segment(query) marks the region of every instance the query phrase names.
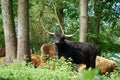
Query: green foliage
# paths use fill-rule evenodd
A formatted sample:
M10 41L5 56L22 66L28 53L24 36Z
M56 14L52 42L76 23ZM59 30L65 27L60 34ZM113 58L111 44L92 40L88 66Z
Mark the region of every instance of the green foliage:
M30 8L30 31L31 35L30 36L31 40L30 38L31 42L31 46L36 48L39 49L42 44L45 43L50 43L51 41L48 34L47 34L41 26L43 24L47 30L52 31L50 32L55 32L59 29L57 29L58 26L56 24L56 20L54 16L53 8L53 4L55 4L55 2L57 6L57 4L56 1L52 1L52 0L51 1L43 0L41 1L37 0L35 1L31 1L30 4L31 5ZM40 19L42 20L42 24L40 23Z
M57 14L63 14L64 24L64 30L66 34L70 34L75 32L77 31L76 35L70 38L70 40L73 40L78 41L79 39L79 12L80 14L79 7L79 0L41 0L42 1L36 0L30 0L30 17L29 15L30 21L30 40L31 48L33 48L36 50L34 51L39 51L40 47L43 43L51 43L52 41L48 34L44 31L42 27L41 28L40 19L44 20L43 21L43 25L47 28L46 29L52 32L60 32L60 30L58 24L58 23L55 17L55 13L53 8L53 4L55 5L57 10ZM110 0L112 1L104 0L99 0L98 3L100 5L96 6L96 7L99 12L100 10L99 16L100 14L100 26L99 33L97 34L95 34L95 22L96 17L94 15L94 0L89 0L88 9L89 18L88 31L88 42L96 43L94 42L96 42L99 49L99 50L107 52L120 52L120 50L117 48L120 48L120 44L119 46L120 41L119 36L120 38L120 27L119 4L119 0ZM0 47L4 47L4 44L3 31L1 27L2 25L2 15L0 14L0 43L1 43ZM13 9L15 17L15 21L17 17L17 1L15 0L13 0ZM63 13L61 13L61 10L63 10ZM0 13L1 13L1 7L0 9Z
M19 1L15 0L12 0L13 9L13 13L15 18L17 17L17 8L18 10L17 2Z
M69 71L73 69L74 64L71 63L71 59L67 60L66 59L62 57L59 59L57 58L59 57L55 57L54 59L47 60L46 64L48 64L44 67L47 67L53 70L67 71Z
M64 25L65 29L64 29L66 34L71 34L75 32L77 32L76 35L69 39L77 41L79 40L79 36L78 38L79 34L79 0L68 0L70 1L63 0L63 6L64 10L63 8L64 15L64 19L65 27Z
M4 41L4 34L2 26L0 26L0 48L5 46Z
M99 72L97 68L93 69L83 70L81 72L77 72L73 70L73 66L76 66L71 64L70 60L67 61L63 58L60 59L56 58L54 60L50 59L47 63L46 61L46 66L37 68L34 68L33 65L30 64L26 66L26 63L24 62L21 63L16 61L14 63L10 64L6 64L0 63L0 79L3 80L118 80L120 79L119 75L119 71L116 71L109 74L103 75L99 75L98 72ZM120 68L119 69L120 71Z
M90 16L89 21L88 36L89 43L90 42L95 43L98 47L99 50L103 52L107 52L105 53L110 52L119 53L120 51L120 43L119 45L120 38L119 40L120 34L119 36L120 32L119 33L120 29L119 22L120 21L119 19L120 15L119 17L119 12L120 12L118 7L119 5L118 1L116 0L109 1L105 1L105 2L101 0L102 1L98 1L98 6L96 6L95 7L97 7L98 11L101 11L98 14L100 19L99 24L100 22L99 27L99 31L96 35L95 30L95 21L96 23L95 19L96 17L94 15L93 11L94 9L94 2L95 1L91 0L89 4L89 18Z
M1 8L0 8L0 47L4 47L5 43L4 45L4 34L2 25L3 25L2 19L2 15L1 12L2 14ZM0 1L0 7L1 7L1 3Z
M59 67L57 67L53 70L52 68L52 70L47 68L34 68L30 65L31 66L26 66L26 63L22 62L24 63L15 62L12 64L7 65L3 64L0 64L0 79L15 80L22 80L20 79L25 80L81 80L79 79L83 80L87 77L83 77L83 79L81 79L82 75L83 75L82 73L72 72L70 68L71 64L71 63L68 62L67 64L65 61L65 59L61 58L61 61L63 62L57 61L55 62L58 62L54 64L57 66ZM90 70L87 72L88 71L84 72L86 76L87 75L91 74L93 76L97 74L96 71L96 70ZM93 74L90 73L93 72ZM95 80L92 78L91 78L91 79ZM51 62L50 63L51 65ZM60 63L62 64L59 64Z

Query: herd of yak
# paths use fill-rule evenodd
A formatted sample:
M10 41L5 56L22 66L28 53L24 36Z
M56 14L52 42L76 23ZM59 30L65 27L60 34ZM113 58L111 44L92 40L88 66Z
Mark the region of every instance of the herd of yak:
M107 72L111 72L115 70L117 65L115 61L107 59L103 57L98 56L98 51L94 45L86 42L82 42L72 41L67 40L65 35L61 33L53 33L55 34L51 34L51 35L53 39L53 44L43 44L40 48L41 55L40 53L40 55L32 53L31 54L31 60L33 64L37 67L40 67L45 65L46 60L47 60L52 57L53 59L57 54L58 58L63 57L66 59L70 58L72 59L72 63L77 64L77 68L78 70L82 68L87 69L91 67L92 68L99 67L100 71L100 74L103 74ZM3 62L4 62L5 56L5 50L6 49L2 48L0 50L0 61Z

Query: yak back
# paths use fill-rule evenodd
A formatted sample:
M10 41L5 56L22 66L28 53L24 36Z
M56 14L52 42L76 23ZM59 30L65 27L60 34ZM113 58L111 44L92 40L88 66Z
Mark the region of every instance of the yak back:
M81 52L86 53L86 55L90 56L91 55L97 55L98 53L97 49L96 48L93 44L85 42L79 42L66 40L66 43L75 48L80 50Z

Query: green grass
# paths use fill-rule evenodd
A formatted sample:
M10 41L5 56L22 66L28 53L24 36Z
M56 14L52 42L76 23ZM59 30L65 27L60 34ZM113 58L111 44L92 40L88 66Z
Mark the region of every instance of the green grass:
M120 72L116 71L108 75L107 74L105 75L101 75L98 73L98 69L92 69L84 70L80 72L76 72L71 66L75 66L70 63L72 62L67 61L63 58L60 59L56 59L50 60L45 64L48 64L44 67L38 68L34 68L33 65L29 64L31 65L26 66L26 63L20 63L16 61L13 63L8 65L4 64L0 64L0 80L120 80L119 73Z

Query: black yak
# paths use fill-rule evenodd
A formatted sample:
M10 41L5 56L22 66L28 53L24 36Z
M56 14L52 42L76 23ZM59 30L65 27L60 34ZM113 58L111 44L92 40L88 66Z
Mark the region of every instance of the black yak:
M51 34L54 40L55 48L55 54L57 53L59 58L63 56L63 57L67 59L70 58L71 58L73 63L77 64L81 64L81 63L85 64L87 68L91 67L93 68L95 67L95 63L96 57L98 53L98 52L95 46L89 43L85 43L81 42L70 41L66 40L66 37L70 37L74 35L76 32L72 35L64 35L64 32L61 24L60 23L58 16L57 18L57 13L56 16L57 20L59 24L59 28L60 27L62 33L54 33L50 32L46 29L45 28L42 22L44 20L40 19L40 21L41 25L44 30L48 33Z
M112 72L116 69L117 63L115 61L111 60L108 59L100 56L97 56L96 59L96 67L100 68L100 74L105 74L107 72ZM46 54L50 56L48 58L54 57L56 55L54 49L55 51L55 47L54 44L43 44L41 47L41 52L43 53L40 53L46 55ZM86 65L84 64L77 64L76 67L78 71L80 71L84 69L86 69ZM43 47L43 46L46 48L45 50ZM48 48L48 46L49 46L49 47ZM47 49L47 50L46 51L46 49ZM54 52L54 53L53 54L53 52ZM51 55L52 55L52 56L51 57ZM43 55L43 57L44 57L44 56Z
M82 64L80 63L86 64L87 69L88 68L90 67L94 68L95 66L95 62L97 54L98 53L96 47L92 44L84 42L80 42L70 41L66 40L66 36L64 34L60 33L53 33L51 34L54 40L55 47L58 49L56 51L58 52L58 56L59 58L63 56L63 57L67 59L70 58L71 58L73 63L78 64Z

